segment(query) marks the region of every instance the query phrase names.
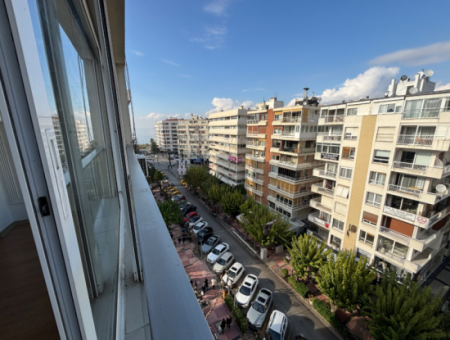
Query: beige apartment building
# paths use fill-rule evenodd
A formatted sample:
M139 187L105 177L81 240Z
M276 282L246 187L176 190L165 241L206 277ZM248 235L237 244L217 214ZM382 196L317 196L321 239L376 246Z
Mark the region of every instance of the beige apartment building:
M201 163L208 159L208 118L201 117L197 115L191 115L190 119L179 120L178 125L178 149L180 157L191 161L191 163Z
M246 143L247 110L242 105L240 108L227 111L223 111L209 115L209 121L208 125L209 133L208 139L209 143L209 150L210 172L219 176L222 181L233 186L245 183L245 155L247 151Z
M155 127L156 135L156 142L159 148L163 152L169 152L177 154L178 152L178 145L177 128L179 119L170 117L170 118L157 122Z
M318 131L318 122L320 109L318 99L314 97L308 98L306 90L303 99L296 102L294 106L284 108L284 102L271 98L269 102L264 102L257 105L255 110L248 111L247 132L247 147L250 151L246 156L246 185L247 193L257 201L286 216L292 220L306 216L310 210L309 201L316 196L311 190L312 185L320 180L313 175L313 169L323 167L324 162L314 161L315 142Z
M318 133L315 159L326 162L325 169L315 169L313 174L321 178L321 183L312 185L312 191L320 195L309 204L316 210L307 217L313 225L308 232L316 235L336 250L355 250L360 255L366 255L380 272L387 268L396 272L399 282L409 272L422 283L441 262L443 255L448 253L450 200L450 91L433 92L435 84L429 80L431 72L417 72L413 80L403 76L399 82L393 80L384 98L368 98L321 107L319 125L324 131Z

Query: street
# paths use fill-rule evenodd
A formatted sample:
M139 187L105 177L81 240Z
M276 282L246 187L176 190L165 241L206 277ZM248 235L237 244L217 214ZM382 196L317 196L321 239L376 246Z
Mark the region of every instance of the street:
M309 340L318 339L339 339L336 335L300 301L298 297L288 289L281 279L268 268L264 264L261 260L247 250L243 244L211 214L210 210L198 199L193 194L180 184L180 182L172 173L167 170L168 164L168 160L161 157L155 166L166 174L180 192L185 195L188 201L197 206L197 213L203 217L214 230L214 233L221 236L223 242L230 244L230 251L234 254L236 261L241 263L245 269L244 277L249 274L253 274L257 276L259 280L258 292L260 288L266 288L270 290L274 293L274 309L279 310L287 315L289 319L289 327L287 339L294 339L296 335L301 335L305 337ZM173 161L173 172L176 173L176 167Z

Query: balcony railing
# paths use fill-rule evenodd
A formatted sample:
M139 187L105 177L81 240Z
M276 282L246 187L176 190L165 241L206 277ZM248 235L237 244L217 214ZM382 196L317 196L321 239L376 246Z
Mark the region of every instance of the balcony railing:
M332 172L324 170L318 170L317 172L319 176L329 177L336 178L337 174L337 173Z
M397 144L404 145L413 145L426 146L430 146L432 145L434 140L442 140L446 137L443 135L421 135L423 136L415 135L399 135L398 139Z
M382 255L390 258L398 262L399 263L403 264L405 261L406 254L402 255L400 255L396 254L389 250L388 250L381 245L378 245L377 247L377 251L382 254Z
M441 110L442 109L428 108L423 108L425 109L412 110L408 110L403 113L402 119L434 119L439 118Z
M395 161L393 163L393 167L395 168L402 169L406 169L421 172L426 172L428 167L428 166L411 163Z
M325 119L325 122L343 122L344 118L344 115L341 115L337 116L326 116L320 117Z
M296 178L295 178L288 176L280 174L277 174L275 173L278 178L286 179L295 182L300 182L308 180L312 178L315 178L315 176L304 176Z
M282 131L282 134L280 135L285 136L294 136L294 132L292 131Z
M405 187L392 184L389 184L388 189L389 191L393 191L411 195L418 197L423 193L423 189L414 189L409 187Z
M408 236L404 234L393 230L389 228L384 227L380 227L380 232L384 233L383 234L395 239L400 241L406 244L409 244L411 237Z
M323 138L324 141L340 141L342 140L342 136L340 135L324 135Z
M247 120L247 124L257 124L259 121L260 120Z
M302 188L298 190L294 191L295 190L287 190L278 186L272 185L270 184L268 185L269 189L281 192L286 194L293 195L309 193L311 192L311 188L309 187Z
M300 122L301 120L301 116L299 117L283 117L282 122L293 123Z
M331 217L330 219L330 215L321 215L320 212L314 212L316 213L309 214L308 217L308 221L310 221L320 225L324 227L326 227L326 224L329 224Z
M333 207L327 206L321 203L321 198L319 197L320 198L315 198L310 200L310 206L316 209L323 210L331 211Z
M312 187L315 187L319 193L333 197L334 197L334 190L332 189L327 188L322 185L318 184L313 184Z

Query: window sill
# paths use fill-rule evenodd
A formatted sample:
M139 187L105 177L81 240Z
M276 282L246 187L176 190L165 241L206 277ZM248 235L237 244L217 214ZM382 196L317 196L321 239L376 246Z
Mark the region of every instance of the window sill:
M334 230L338 231L342 233L345 231L343 230L341 230L337 228L333 227L332 226L332 230Z

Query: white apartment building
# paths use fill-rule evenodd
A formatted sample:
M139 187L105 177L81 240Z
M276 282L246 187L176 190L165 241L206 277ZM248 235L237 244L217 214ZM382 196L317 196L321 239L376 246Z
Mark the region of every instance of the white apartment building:
M209 132L209 150L210 172L219 176L222 181L233 186L245 183L245 155L248 150L246 146L247 109L242 106L237 109L210 114L208 126Z
M176 154L178 153L178 145L177 128L179 119L170 117L170 118L157 122L155 127L156 135L156 142L161 152L165 152L170 151Z
M178 150L180 158L188 160L192 163L196 163L198 164L208 160L208 119L197 115L192 114L190 119L179 120L178 125Z
M319 125L326 130L318 134L315 159L327 162L324 170L316 169L313 174L323 179L321 184L313 185L312 190L322 196L311 201L311 206L317 210L308 216L308 220L314 225L310 231L326 241L328 245L336 249L354 250L368 257L379 271L387 268L396 272L399 282L409 272L422 283L441 262L443 255L448 253L450 200L450 90L434 92L434 83L428 80L432 73L420 71L411 80L404 75L399 82L393 80L384 98L368 98L331 105L322 106Z

